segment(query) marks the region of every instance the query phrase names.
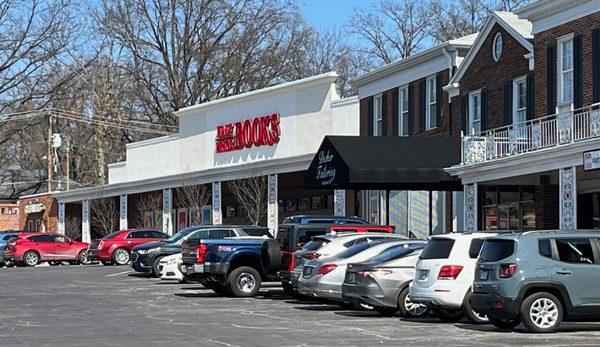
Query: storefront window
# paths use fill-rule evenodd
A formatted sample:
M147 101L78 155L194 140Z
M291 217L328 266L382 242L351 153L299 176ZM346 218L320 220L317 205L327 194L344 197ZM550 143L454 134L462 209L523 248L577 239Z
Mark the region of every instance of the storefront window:
M536 224L535 211L535 207L533 197L533 188L526 186L521 187L509 186L488 186L482 188L482 212L483 226L485 230L510 230L535 229Z

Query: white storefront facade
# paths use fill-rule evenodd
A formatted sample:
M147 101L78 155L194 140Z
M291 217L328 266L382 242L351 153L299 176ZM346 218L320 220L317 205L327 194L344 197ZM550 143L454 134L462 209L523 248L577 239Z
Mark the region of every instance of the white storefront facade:
M266 223L273 232L283 216L292 214L329 213L344 213L346 208L339 205L345 201L345 193L305 191L302 184L303 175L325 135L357 135L359 131L358 98L341 99L336 90L337 73L332 72L181 109L175 113L179 120L179 133L126 145L126 161L108 165L108 185L55 193L59 205L82 204L82 239L89 239L91 224L90 219L90 201L97 199L114 199L118 208L118 228L123 229L151 225L170 234L186 225L197 224L244 222L244 209L236 203L227 187L227 182L254 177L265 177ZM205 185L210 195L209 201L201 206L181 206L176 197L178 187ZM139 218L133 216L137 199L131 198L151 192L161 198L162 208ZM201 218L191 219L192 209L199 209ZM63 217L59 224L66 223Z

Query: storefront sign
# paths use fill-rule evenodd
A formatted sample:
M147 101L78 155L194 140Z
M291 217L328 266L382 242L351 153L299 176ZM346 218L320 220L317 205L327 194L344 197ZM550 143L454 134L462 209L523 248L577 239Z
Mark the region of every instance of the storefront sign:
M318 154L318 158L319 162L316 171L316 179L321 182L321 185L327 185L331 184L334 180L336 175L336 169L332 166L332 162L334 157L334 155L329 152L329 150L324 151L320 151Z
M30 204L25 206L25 212L26 214L37 213L44 211L44 205L41 203L37 203L35 204Z
M217 126L216 148L216 152L220 153L240 150L246 148L265 146L271 146L279 142L281 134L280 123L280 116L277 112L272 114L266 115L247 120L229 124L221 125Z
M583 162L584 170L589 170L600 169L600 150L596 150L594 151L584 152L583 157Z

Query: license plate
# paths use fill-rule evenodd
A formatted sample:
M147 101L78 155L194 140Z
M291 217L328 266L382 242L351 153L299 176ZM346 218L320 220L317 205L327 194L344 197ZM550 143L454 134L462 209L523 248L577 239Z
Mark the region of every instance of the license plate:
M312 267L304 267L303 270L303 277L310 277L312 274L314 268Z
M346 282L349 283L356 283L357 281L357 274L354 272L348 272L346 276Z
M479 273L479 280L483 281L487 281L489 276L489 271L487 270L480 270Z
M426 280L429 274L429 270L420 270L419 273L419 280Z

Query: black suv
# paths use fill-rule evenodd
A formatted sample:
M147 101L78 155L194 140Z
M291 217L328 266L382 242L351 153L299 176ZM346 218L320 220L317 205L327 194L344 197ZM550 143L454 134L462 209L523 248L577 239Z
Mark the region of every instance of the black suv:
M589 231L532 231L528 232L499 235L485 240L477 264L471 299L471 306L475 311L486 314L495 326L505 329L510 329L521 323L531 332L554 332L563 320L582 320L600 316L600 233Z

